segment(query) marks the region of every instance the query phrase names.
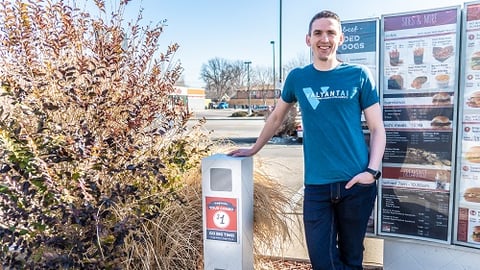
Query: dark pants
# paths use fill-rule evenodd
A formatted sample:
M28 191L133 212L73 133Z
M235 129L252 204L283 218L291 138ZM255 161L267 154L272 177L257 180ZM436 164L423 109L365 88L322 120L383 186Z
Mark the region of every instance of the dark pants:
M304 193L304 221L306 241L310 260L314 270L345 270L362 269L363 254L364 248L363 243L369 218L373 209L377 192L376 182L369 185L357 184L348 190L344 189L347 182L342 182L333 184L319 185L306 185Z

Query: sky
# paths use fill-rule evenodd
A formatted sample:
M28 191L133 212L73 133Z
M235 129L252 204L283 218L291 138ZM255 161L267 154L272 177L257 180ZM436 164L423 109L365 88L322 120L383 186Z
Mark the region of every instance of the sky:
M173 60L179 61L184 69L183 77L188 87L204 87L204 83L199 76L202 65L207 64L210 59L221 58L233 61L251 61L251 68L271 68L273 64L273 52L275 51L275 68L278 75L280 51L280 2L282 2L282 28L281 57L283 65L300 57L308 57L309 49L305 43L305 36L308 31L308 25L312 16L319 11L326 9L336 12L343 21L367 19L393 14L456 6L460 6L473 1L447 0L291 0L154 0L133 0L126 5L125 15L126 19L136 18L141 6L143 10L143 24L155 24L165 19L167 24L160 38L160 50L165 51L166 46L177 42L180 46ZM106 0L107 6L118 4L118 0ZM272 47L271 41L275 42Z

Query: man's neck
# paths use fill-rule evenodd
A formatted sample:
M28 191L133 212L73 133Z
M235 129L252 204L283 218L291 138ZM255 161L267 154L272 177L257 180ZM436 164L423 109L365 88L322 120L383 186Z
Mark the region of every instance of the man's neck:
M313 64L315 68L316 69L320 71L328 71L334 69L341 63L335 58L332 59L326 60L326 61L318 59L314 60L314 62Z

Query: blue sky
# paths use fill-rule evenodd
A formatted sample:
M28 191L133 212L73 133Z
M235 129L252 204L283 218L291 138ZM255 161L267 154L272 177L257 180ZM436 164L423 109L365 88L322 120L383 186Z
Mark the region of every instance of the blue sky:
M132 0L126 7L126 18L134 18L138 13L139 8L144 7L143 20L145 24L158 22L166 18L167 25L160 39L161 49L174 42L179 44L180 48L175 57L181 63L184 68L183 76L188 86L195 87L201 87L205 84L199 79L201 66L216 57L223 58L230 60L252 61L252 67L271 68L272 64L272 49L271 40L275 41L275 50L276 56L275 63L278 74L279 52L279 20L280 0L142 0ZM447 0L293 0L282 0L282 60L283 64L295 59L300 55L306 57L309 50L305 43L305 37L311 17L320 10L327 9L337 12L343 20L353 20L371 18L396 13L455 6L459 5L463 7L464 3L472 1ZM107 6L118 2L119 0L106 0Z

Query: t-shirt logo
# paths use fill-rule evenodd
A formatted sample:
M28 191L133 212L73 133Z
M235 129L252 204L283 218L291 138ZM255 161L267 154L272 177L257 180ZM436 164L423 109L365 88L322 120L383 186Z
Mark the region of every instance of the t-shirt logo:
M328 86L321 87L319 92L315 93L311 87L303 88L303 91L309 103L315 111L319 104L319 100L330 99L352 99L356 95L358 91L358 87L354 87L350 90L336 90L332 89Z
M303 88L303 91L308 101L314 110L316 109L319 104L317 97L313 91L311 87L306 87L308 88ZM328 91L328 86L327 89ZM322 90L323 92L323 89Z

